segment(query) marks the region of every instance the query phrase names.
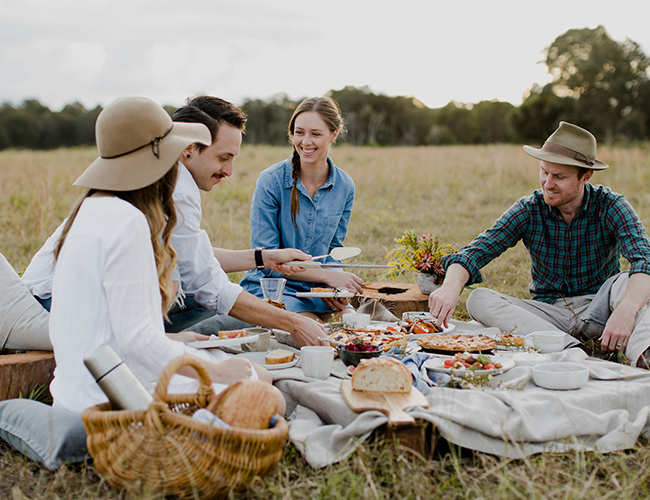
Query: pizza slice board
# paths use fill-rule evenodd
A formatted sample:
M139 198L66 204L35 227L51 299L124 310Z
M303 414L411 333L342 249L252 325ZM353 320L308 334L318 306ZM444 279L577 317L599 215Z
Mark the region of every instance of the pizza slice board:
M350 380L343 380L340 386L340 390L345 401L352 410L358 413L371 410L377 410L388 415L388 425L393 426L415 423L415 419L403 411L404 409L416 406L420 406L424 408L428 408L428 402L422 393L417 388L411 387L410 393L395 393L368 391L357 391L353 389Z

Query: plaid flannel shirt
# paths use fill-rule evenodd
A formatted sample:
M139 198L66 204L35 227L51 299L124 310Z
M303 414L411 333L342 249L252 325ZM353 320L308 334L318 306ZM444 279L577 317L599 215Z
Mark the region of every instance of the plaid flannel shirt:
M612 191L608 188L587 183L585 187L585 198L582 208L568 225L558 211L545 203L542 190L537 190L531 195L519 199L495 221L494 225L456 253L446 256L442 262L444 269L457 262L471 274L467 284L483 282L480 269L502 253L522 240L530 255L532 280L529 289L534 300L551 303L562 297L595 294L606 279L620 271L620 259L621 255L631 263L629 274L640 273L650 274L650 240L640 219L625 197Z

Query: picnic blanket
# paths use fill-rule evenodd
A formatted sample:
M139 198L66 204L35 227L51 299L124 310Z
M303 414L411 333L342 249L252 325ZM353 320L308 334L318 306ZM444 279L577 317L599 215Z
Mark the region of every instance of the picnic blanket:
M502 381L503 387L465 390L432 386L425 395L430 405L428 409L417 407L406 411L413 417L431 422L443 438L458 446L505 457L518 458L542 452L565 452L571 450L596 450L602 453L631 448L641 434L650 437L650 372L620 364L589 358L580 349L574 348L553 355L553 361L583 363L590 370L590 381L579 390L555 391L537 387L532 380L532 367L517 366L494 379ZM306 378L299 367L273 371L274 383L285 395L291 416L289 438L313 468L320 468L344 459L377 428L388 421L387 416L377 410L356 414L346 404L339 391L340 382L347 377L343 364L337 359L332 374L326 381ZM476 329L474 325L454 321L458 332Z

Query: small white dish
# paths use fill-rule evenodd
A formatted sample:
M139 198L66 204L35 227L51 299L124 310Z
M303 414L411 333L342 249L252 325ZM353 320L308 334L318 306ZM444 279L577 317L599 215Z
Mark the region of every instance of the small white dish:
M250 352L236 355L235 357L241 357L249 360L269 370L276 370L288 368L295 366L298 362L300 358L296 353L293 360L289 362L285 363L275 364L266 364L265 358L268 353L264 352Z
M511 357L517 366L534 366L541 363L546 363L551 361L551 357L546 354L541 354L536 352L530 351L532 352L517 352Z
M581 364L569 362L553 362L549 363L544 363L533 366L532 370L533 374L533 380L537 386L547 389L554 390L574 390L583 387L587 382L589 378L589 370Z
M353 328L366 328L370 325L370 321L371 317L370 314L358 313L344 313L342 316L342 320L344 324L348 324Z

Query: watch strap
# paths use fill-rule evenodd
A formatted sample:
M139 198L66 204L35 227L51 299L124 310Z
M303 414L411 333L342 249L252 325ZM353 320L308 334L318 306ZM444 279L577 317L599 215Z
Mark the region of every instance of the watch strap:
M254 254L255 258L256 268L259 270L264 270L265 268L262 256L262 250L265 248L261 247L257 247L259 248L256 248Z

